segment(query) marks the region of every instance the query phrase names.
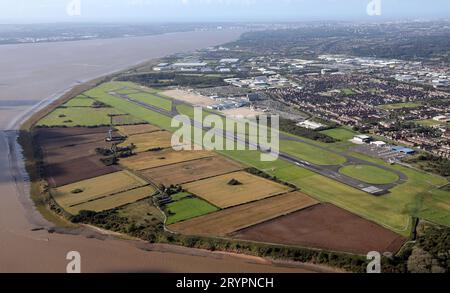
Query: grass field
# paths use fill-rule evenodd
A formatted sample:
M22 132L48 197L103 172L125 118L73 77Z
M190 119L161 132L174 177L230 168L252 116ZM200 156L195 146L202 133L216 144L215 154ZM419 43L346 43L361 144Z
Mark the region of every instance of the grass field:
M171 111L172 107L172 101L155 94L147 93L137 93L135 94L129 94L128 96L133 99L139 101L143 103L148 104L167 111Z
M346 159L343 157L334 153L303 143L294 141L282 140L280 143L280 148L282 152L287 153L298 158L309 162L314 164L321 165L339 165L345 163Z
M332 129L321 131L320 132L327 135L332 137L341 141L347 141L353 138L357 133L347 129L343 128L336 128Z
M195 194L218 207L222 208L226 208L284 193L288 192L291 188L250 174L242 171L240 171L198 181L183 185L184 189ZM229 182L234 179L240 183L236 185L230 185Z
M145 199L147 200L142 200L128 205L123 207L118 210L118 216L125 217L136 224L136 226L141 225L147 226L149 222L163 223L164 219L162 212L155 206L153 204L151 199Z
M69 108L59 108L52 112L37 123L37 126L50 126L48 127L61 126L71 127L78 126L93 126L110 125L110 120L107 114L121 114L125 113L113 108L97 108L97 109L86 107L71 107ZM142 120L130 116L125 117L121 118L123 124L129 124L138 123Z
M95 100L92 99L84 96L78 96L74 98L73 98L64 104L63 106L68 107L91 107L95 101Z
M431 126L444 125L450 126L450 123L442 122L431 119L427 119L429 120L420 120L415 122L418 124L424 126L433 127Z
M392 110L408 108L416 108L421 106L421 104L420 103L406 102L404 103L387 104L379 106L381 108L388 110Z
M97 210L109 209L113 205L125 202L129 202L135 198L141 198L145 193L148 197L155 191L150 187L139 190L139 188L148 184L128 171L121 171L85 180L71 184L56 188L53 193L53 197L59 205L69 212L77 212L84 207L94 208ZM93 201L102 199L98 204Z
M395 182L399 180L399 178L397 174L387 171L383 169L372 166L366 165L352 165L350 166L345 166L339 170L340 173L359 180L371 184L387 184Z
M166 206L165 208L168 215L167 224L168 225L183 221L214 212L218 210L217 208L203 200L199 199L200 198L189 197L185 194L180 195L182 196L177 197L176 195L172 198L174 201Z
M354 95L356 94L354 90L350 88L343 88L345 89L341 89L341 93L348 96Z
M206 235L225 236L233 232L274 218L317 204L317 201L299 192L293 192L285 194L223 210L170 226L169 228L178 232L190 235Z
M119 146L127 146L133 143L136 147L135 151L139 153L140 152L144 152L156 148L167 148L171 147L171 143L172 133L165 131L155 131L157 132L146 133L133 135L128 137L125 142Z
M127 113L142 120L153 124L154 125L167 130L174 130L171 126L171 119L168 117L135 104L114 96L108 94L109 91L120 89L121 87L126 86L121 82L108 82L110 83L105 83L95 88L90 90L85 93L86 95L106 104L111 106L124 113ZM137 85L132 84L133 87ZM130 87L129 83L124 83L129 85Z
M216 155L212 152L204 151L174 151L171 149L166 149L166 150L141 153L135 156L123 159L120 160L120 164L130 169L137 171L153 168L179 163L187 161L210 157Z

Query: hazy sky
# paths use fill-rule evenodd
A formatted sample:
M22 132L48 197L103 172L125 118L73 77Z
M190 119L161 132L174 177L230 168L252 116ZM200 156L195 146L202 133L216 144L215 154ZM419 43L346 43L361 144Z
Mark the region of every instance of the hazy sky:
M67 21L135 21L141 22L202 21L279 21L284 20L291 21L314 20L363 20L417 18L450 18L450 0L0 0L0 23L22 22L20 23ZM368 16L366 7L370 1L381 2L381 16ZM75 3L68 12L68 3ZM81 3L79 11L77 2Z

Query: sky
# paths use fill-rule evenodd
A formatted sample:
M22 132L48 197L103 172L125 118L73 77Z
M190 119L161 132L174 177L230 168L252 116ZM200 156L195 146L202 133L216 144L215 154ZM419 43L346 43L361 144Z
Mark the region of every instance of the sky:
M298 21L321 20L334 20L421 19L450 18L450 0L0 0L0 23L23 23L68 21L77 22L191 22L252 21ZM370 2L372 4L368 13L367 8Z

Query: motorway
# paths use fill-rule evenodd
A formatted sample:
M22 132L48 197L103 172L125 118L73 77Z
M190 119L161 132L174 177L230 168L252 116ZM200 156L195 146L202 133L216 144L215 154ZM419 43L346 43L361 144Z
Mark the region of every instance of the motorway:
M279 152L279 158L298 166L319 174L367 193L377 196L383 195L389 193L389 190L399 185L404 183L408 180L407 176L403 173L393 169L357 158L348 155L344 153L328 149L304 140L299 137L295 137L280 133L280 142L283 140L289 140L304 143L323 150L337 154L346 158L346 163L339 165L326 165L328 166L319 165L299 159L292 155L283 152ZM340 173L339 168L350 165L368 165L392 172L398 175L399 179L394 183L378 185L379 184L370 184L345 175ZM176 106L184 103L177 100L173 100L171 111L167 111L140 101L134 99L125 94L119 94L115 92L110 92L110 94L147 109L158 113L170 118L175 118L179 113ZM233 133L223 130L215 129L215 135L223 135L227 139L233 140L248 146L259 149L259 145L245 140L238 137ZM210 131L211 129L204 127L203 124L197 121L193 121L193 126L204 131Z

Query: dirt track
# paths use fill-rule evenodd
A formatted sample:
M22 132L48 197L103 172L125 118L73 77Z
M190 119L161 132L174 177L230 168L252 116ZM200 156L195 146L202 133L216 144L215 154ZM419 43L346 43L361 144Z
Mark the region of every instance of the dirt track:
M384 228L344 210L329 204L320 204L246 229L237 232L234 236L235 238L256 241L313 247L331 250L365 254L370 251L387 252L397 252L406 239Z

